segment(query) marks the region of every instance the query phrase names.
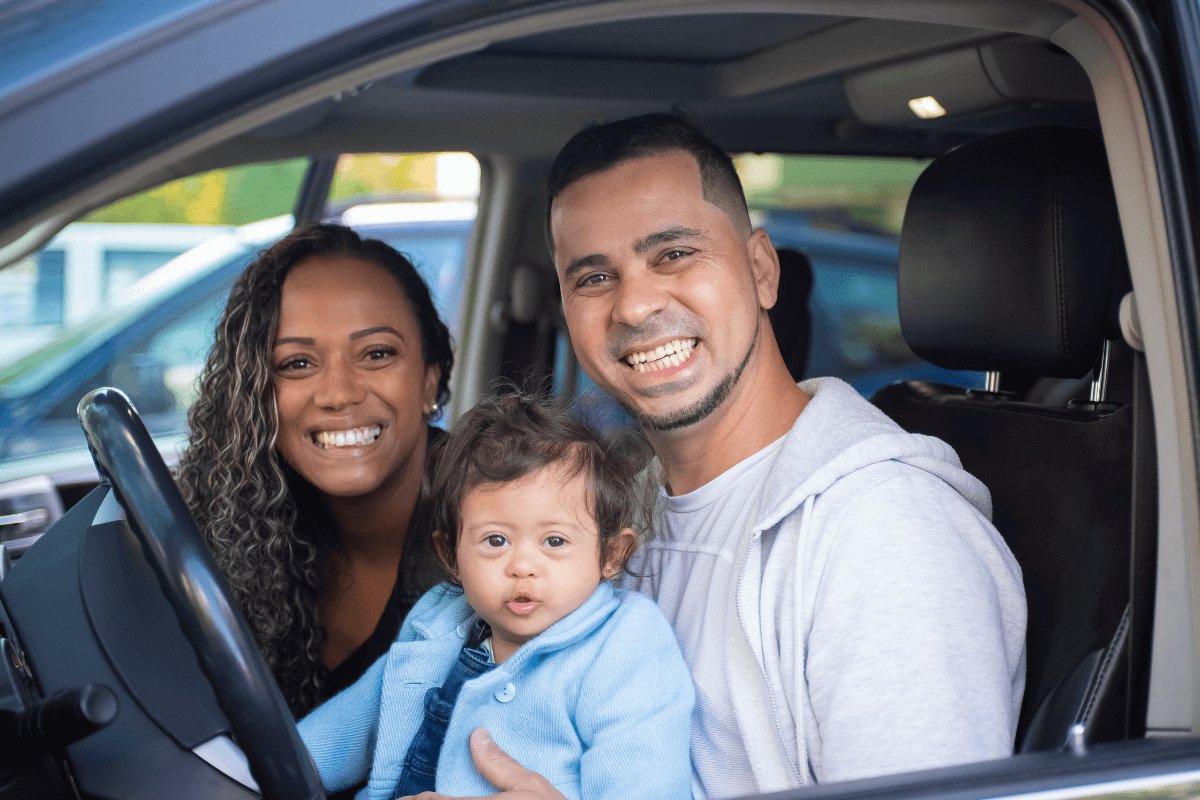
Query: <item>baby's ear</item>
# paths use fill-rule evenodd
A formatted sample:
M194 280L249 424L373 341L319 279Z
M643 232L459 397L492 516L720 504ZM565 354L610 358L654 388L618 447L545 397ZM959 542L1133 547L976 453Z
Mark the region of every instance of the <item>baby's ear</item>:
M451 551L448 541L442 531L434 531L431 538L436 553L444 568L457 580L457 570L452 562Z
M605 579L612 578L621 571L636 546L636 535L633 529L625 528L614 537L609 548L609 556L601 574Z

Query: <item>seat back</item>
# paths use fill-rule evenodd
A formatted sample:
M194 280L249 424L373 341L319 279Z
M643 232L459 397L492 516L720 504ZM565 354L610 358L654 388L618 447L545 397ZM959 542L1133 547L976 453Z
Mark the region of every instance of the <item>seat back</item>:
M1079 379L1094 367L1106 336L1112 336L1112 299L1124 262L1104 148L1094 134L1074 129L1046 128L1005 133L960 146L932 163L913 188L902 234L898 284L901 327L907 343L920 357L945 368ZM1128 604L1131 514L1132 408L1124 407L1051 408L1021 401L1010 393L970 391L940 384L910 381L881 389L872 401L906 430L939 437L955 449L966 468L992 491L994 522L1022 568L1028 605L1027 680L1016 740L1027 750L1064 745L1071 725L1086 721L1093 738L1120 736L1124 726L1080 717L1103 708L1118 713L1125 704L1085 700ZM1120 681L1109 680L1104 693L1121 692Z
M811 336L812 321L809 303L814 280L811 260L807 254L791 248L779 248L780 274L775 305L767 312L781 353L793 379L799 381L803 378L808 359Z

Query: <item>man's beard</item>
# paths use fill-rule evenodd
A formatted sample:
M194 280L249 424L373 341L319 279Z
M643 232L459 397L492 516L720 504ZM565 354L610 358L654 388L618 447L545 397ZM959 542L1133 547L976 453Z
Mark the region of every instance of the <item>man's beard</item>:
M663 432L684 428L698 423L710 416L727 400L738 383L754 351L759 333L760 321L756 321L755 333L746 354L734 371L727 375L705 396L691 406L670 414L659 416L644 413L619 400L618 404L644 429Z

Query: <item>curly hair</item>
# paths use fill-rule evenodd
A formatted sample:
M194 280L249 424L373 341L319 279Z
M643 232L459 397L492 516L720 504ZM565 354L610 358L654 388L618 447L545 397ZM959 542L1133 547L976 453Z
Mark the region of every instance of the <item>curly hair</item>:
M437 404L446 406L453 355L449 331L438 316L428 288L411 263L386 243L361 239L355 231L341 225L316 224L299 228L259 254L236 281L216 331L215 341L199 378L199 396L188 412L189 440L175 476L197 524L232 589L292 711L299 717L317 703L326 671L320 658L324 635L316 613L330 557L341 548L340 535L317 490L284 462L276 447L279 425L275 396L272 345L278 328L282 285L292 267L312 256L347 256L381 266L398 281L419 328L424 363L440 367Z

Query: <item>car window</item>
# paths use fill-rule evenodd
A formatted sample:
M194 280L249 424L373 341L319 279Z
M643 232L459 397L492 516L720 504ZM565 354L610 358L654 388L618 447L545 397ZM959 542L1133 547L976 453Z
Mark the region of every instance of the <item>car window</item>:
M55 339L67 326L82 325L119 303L124 290L172 259L209 240L230 233L235 227L291 212L309 161L304 158L216 170L176 180L103 207L65 228L41 250L8 270L0 271L0 296L4 301L0 322L5 334L0 340L0 366L12 363L39 346Z

